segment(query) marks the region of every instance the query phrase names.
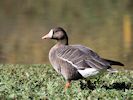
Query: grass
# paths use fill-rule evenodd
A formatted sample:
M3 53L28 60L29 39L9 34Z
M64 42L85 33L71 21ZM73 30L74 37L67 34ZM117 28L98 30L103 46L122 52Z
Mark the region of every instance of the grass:
M120 71L119 73L109 74L105 74L99 77L92 79L90 79L90 81L83 80L73 81L71 87L66 91L64 91L64 88L65 82L64 78L56 73L51 66L47 65L31 64L33 65L23 65L15 64L17 65L9 64L1 64L0 67L0 100L13 100L11 99L20 100L48 100L98 100L133 100L133 71Z

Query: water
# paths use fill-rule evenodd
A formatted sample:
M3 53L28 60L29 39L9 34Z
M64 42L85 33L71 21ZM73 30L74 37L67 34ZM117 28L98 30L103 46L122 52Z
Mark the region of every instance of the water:
M15 4L10 1L6 0L1 3L1 7L0 14L0 23L1 21L0 30L0 63L12 63L16 64L17 63L22 64L41 63L41 64L45 63L49 64L48 57L48 53L50 49L55 43L55 41L45 40L40 40L43 35L48 33L50 29L56 26L60 26L64 28L67 32L69 37L69 44L81 44L91 48L98 53L102 57L120 61L125 64L125 69L133 69L132 65L133 65L133 54L132 29L132 11L127 13L127 9L122 8L127 5L125 4L127 3L119 1L114 3L103 0L98 2L85 0L83 1L77 0L76 5L72 5L75 3L73 0L71 4L67 1L58 1L56 4L53 0L43 2L43 0L37 1L37 5L35 5L31 2L26 1L21 3L16 2Z

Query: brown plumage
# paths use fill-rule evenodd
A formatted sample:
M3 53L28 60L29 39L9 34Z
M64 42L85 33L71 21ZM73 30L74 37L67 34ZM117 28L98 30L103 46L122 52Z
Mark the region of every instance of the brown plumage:
M65 88L71 87L70 86L71 79L72 80L77 80L79 79L93 76L105 71L113 72L117 71L112 68L111 69L111 65L115 65L124 66L122 63L115 61L104 59L102 58L96 53L89 48L81 45L68 45L68 37L64 29L60 27L58 27L50 30L50 32L46 35L41 38L44 39L48 39L46 38L57 40L57 41L56 45L52 47L49 53L49 58L50 62L55 70L64 77L67 81Z

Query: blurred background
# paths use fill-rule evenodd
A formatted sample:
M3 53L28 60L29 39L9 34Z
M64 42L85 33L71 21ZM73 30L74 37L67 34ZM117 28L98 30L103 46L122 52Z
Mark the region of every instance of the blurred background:
M59 26L63 27L67 32L69 36L69 44L81 44L87 46L91 48L95 51L101 56L105 58L109 58L113 60L117 60L122 62L126 65L125 68L128 69L133 69L133 38L132 34L133 30L133 0L1 0L0 5L0 63L27 64L37 63L42 64L49 64L48 57L48 53L50 49L55 43L55 41L41 40L41 38L43 35L48 33L50 29L54 27Z

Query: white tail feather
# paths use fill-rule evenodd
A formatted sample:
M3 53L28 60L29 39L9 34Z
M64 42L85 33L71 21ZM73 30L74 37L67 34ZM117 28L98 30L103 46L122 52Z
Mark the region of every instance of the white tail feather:
M91 76L98 75L96 74L100 73L100 71L94 68L87 68L83 70L78 70L79 73L85 78Z

